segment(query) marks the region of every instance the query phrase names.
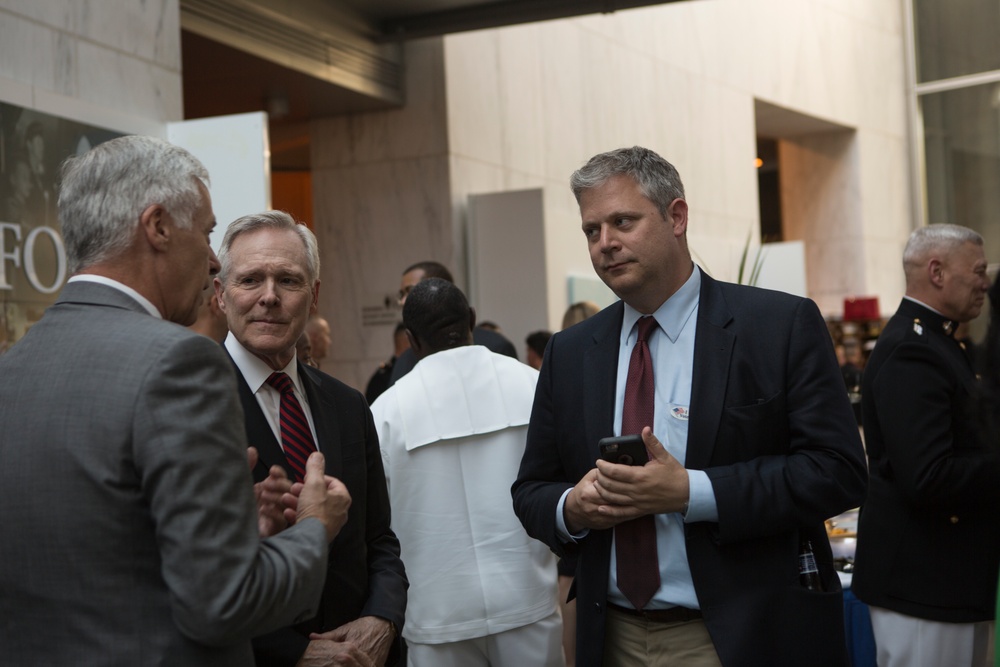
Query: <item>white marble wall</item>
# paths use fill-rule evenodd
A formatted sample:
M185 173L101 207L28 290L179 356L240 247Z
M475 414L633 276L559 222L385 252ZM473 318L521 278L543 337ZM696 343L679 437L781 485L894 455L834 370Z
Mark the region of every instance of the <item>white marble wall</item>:
M183 118L181 74L179 0L0 0L0 100L104 127L126 131L163 132L163 123Z
M179 15L178 0L0 0L0 102L120 132L165 135L166 121L182 119L182 98ZM37 320L52 297L22 301L23 296L0 291L0 352L9 338L16 340Z
M546 187L550 325L556 327L566 302L565 275L589 268L575 207L566 185L570 173L594 153L636 143L655 149L679 168L691 207L690 243L697 260L719 278L733 279L748 230L757 228L754 98L854 129L852 144L835 151L841 163L826 166L821 174L796 174L797 182L822 181L822 207L806 192L795 197L810 220L807 247L810 292L828 315L839 315L844 295L876 294L890 313L903 289L897 258L910 226L907 175L902 6L897 0L703 0L446 37L449 149L452 155L452 194L459 225L462 201L468 194L508 188ZM816 149L827 141L815 138L802 140Z
M442 42L437 39L407 45L407 102L403 109L338 117L314 121L311 131L312 174L315 228L322 255L319 310L330 322L333 345L321 369L362 390L374 369L392 353L392 323L365 326L361 309L395 301L402 269L415 262L430 259L449 265L461 278L462 241L453 219L449 180Z

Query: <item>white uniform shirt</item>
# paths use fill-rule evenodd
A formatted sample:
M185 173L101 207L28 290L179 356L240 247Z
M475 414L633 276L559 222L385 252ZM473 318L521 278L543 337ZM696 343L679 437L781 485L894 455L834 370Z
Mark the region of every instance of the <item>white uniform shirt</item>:
M392 527L399 540L410 584L403 636L409 641L429 644L459 641L507 631L545 618L555 612L555 558L546 546L528 536L513 511L510 491L523 455L537 372L511 358L495 354L481 346L466 346L429 355L371 405L379 437L392 507Z

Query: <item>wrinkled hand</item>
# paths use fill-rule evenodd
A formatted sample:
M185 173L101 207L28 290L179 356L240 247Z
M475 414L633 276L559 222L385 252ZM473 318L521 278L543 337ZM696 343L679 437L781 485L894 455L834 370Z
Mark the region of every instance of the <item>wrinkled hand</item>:
M285 505L282 501L283 496L291 490L291 484L283 468L277 465L270 468L268 477L254 485L254 492L258 510L258 530L261 538L269 537L278 533L289 525L284 515ZM248 461L252 471L256 465L259 457L256 448L248 447Z
M351 667L376 667L375 663L358 648L351 643L340 643L328 640L319 639L310 641L304 653L298 662L296 667L328 667L332 665L347 665Z
M600 516L606 517L616 524L642 515L675 512L681 511L689 499L690 491L687 471L662 445L652 433L651 428L647 427L642 430L643 441L651 459L642 467L616 464L601 460L597 461L597 473L593 488L599 498L597 511Z
M313 452L307 461L304 481L293 484L289 493L284 494L282 501L286 507L284 516L291 524L313 517L319 519L326 530L328 542L332 542L346 522L351 501L350 495L346 487L340 480L324 474L326 460L321 452Z
M313 640L330 640L334 642L342 642L356 647L368 657L378 667L384 665L391 649L395 634L391 623L383 619L372 616L365 616L345 624L331 631L323 633L313 633L309 638Z

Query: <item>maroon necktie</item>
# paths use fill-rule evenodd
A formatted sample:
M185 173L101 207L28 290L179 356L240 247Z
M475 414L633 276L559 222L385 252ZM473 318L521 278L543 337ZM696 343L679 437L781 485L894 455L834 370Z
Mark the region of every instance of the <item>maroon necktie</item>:
M281 439L285 457L295 474L295 481L303 481L305 473L306 463L309 456L316 448L306 417L300 404L294 393L294 386L289 376L282 372L275 372L270 375L266 382L281 393L280 410L280 423Z
M655 519L653 515L646 515L620 524L615 527L618 587L636 609L642 610L660 587L660 570L657 552ZM654 414L654 395L653 366L647 342L648 337L656 326L656 320L652 317L643 317L638 320L638 338L631 355L625 391L621 435L639 434L646 425L652 427Z

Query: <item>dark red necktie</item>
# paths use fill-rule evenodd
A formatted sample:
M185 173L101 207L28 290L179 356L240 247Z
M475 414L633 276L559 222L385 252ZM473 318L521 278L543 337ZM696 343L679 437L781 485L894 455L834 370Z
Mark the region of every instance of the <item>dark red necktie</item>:
M643 609L660 587L660 570L657 552L655 519L653 515L645 515L615 526L617 586L636 609ZM631 355L625 391L621 435L639 434L645 426L653 427L654 401L653 366L647 342L649 336L657 325L654 317L643 317L638 320L638 338Z
M316 448L304 411L294 393L294 386L289 376L282 372L275 372L270 375L266 382L281 393L280 410L280 426L282 445L286 459L295 473L295 481L303 481L305 473L306 463L309 456Z

